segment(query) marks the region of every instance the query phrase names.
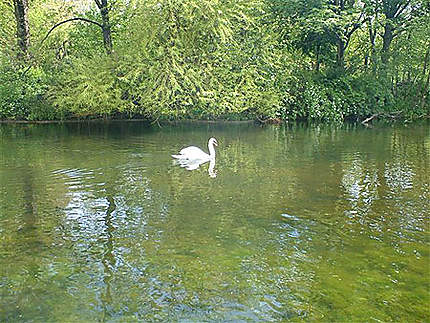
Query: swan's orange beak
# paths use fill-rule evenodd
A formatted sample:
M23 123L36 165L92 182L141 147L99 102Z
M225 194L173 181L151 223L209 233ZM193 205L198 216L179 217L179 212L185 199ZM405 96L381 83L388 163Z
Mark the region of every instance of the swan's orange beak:
M218 146L218 144L216 140L214 140L214 145L217 146Z

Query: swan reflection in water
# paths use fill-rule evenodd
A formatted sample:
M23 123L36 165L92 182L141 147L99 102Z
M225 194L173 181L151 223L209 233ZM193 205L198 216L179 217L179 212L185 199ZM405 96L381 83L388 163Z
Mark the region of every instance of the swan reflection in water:
M209 154L206 153L198 147L192 146L187 147L180 150L179 154L173 155L171 156L176 159L175 163L188 170L193 170L198 169L200 165L205 163L209 161L208 173L211 178L216 177L215 164L215 150L214 146L218 146L217 140L214 138L209 138L208 144Z
M207 161L198 161L178 160L174 160L174 165L179 165L179 166L191 171L191 170L195 170L199 168L200 165L207 163ZM215 169L215 159L211 159L209 162L208 171L209 176L213 178L215 178L217 174L215 173L217 173Z

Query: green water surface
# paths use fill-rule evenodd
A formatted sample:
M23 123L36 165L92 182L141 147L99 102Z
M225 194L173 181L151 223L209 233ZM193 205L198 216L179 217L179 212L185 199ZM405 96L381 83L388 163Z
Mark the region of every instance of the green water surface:
M252 124L204 124L194 123L150 128L136 121L81 124L14 125L0 124L0 322L208 322L315 321L364 322L428 322L430 318L430 165L430 123L406 125L379 125L369 128L358 125L297 125L259 127ZM212 136L218 139L215 176L209 176L207 163L192 172L173 164L171 156L185 146L196 145L206 150L207 139Z

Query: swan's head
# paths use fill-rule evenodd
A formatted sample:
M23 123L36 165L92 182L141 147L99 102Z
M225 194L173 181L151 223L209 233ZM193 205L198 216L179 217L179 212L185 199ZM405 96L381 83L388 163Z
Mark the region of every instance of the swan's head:
M212 137L212 138L209 139L208 145L213 145L218 146L217 140L216 139Z

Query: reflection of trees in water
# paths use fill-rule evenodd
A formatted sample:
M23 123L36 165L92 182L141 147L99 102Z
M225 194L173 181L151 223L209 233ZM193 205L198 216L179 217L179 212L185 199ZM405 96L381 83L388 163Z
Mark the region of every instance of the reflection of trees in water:
M426 138L422 137L408 136L408 133L400 131L394 131L391 137L391 149L392 159L386 162L385 167L384 175L387 187L386 199L391 201L390 206L397 222L398 230L402 232L402 236L397 237L399 241L414 241L421 240L420 236L429 223L428 218L430 194L429 166L430 156L427 151L425 142Z
M22 188L23 196L23 202L24 206L23 208L24 212L23 213L24 231L33 230L31 229L36 229L36 205L34 187L34 178L33 173L31 168L27 165L26 167L23 167L21 174L22 178L23 190Z
M76 305L87 303L94 306L93 318L102 315L104 321L120 313L125 313L133 307L135 312L139 312L139 305L133 305L135 300L127 305L126 299L130 293L135 293L137 303L148 303L148 292L143 289L142 279L148 261L146 257L147 249L156 248L160 243L163 234L161 230L148 231L148 226L166 219L167 207L162 195L151 188L151 182L141 169L135 169L132 164L128 167L122 166L102 173L96 170L80 170L74 169L65 173L70 187L70 201L64 210L63 237L72 250L70 255L74 260L74 278L69 287L82 297ZM145 250L142 246L143 242L152 239Z
M116 207L115 201L111 195L108 195L106 199L109 203L106 211L106 215L104 219L106 228L106 234L105 249L103 253L103 257L102 261L104 269L104 276L103 281L105 286L105 290L106 291L102 292L101 299L103 303L103 317L102 321L106 321L112 302L111 287L111 283L114 274L111 269L115 267L114 247L113 242L113 238L114 228L112 224L112 213L115 211Z
M400 137L401 145L391 145L380 133L356 136L349 147L335 148L330 151L340 154L329 156L330 164L318 163L319 155L324 155L324 145L337 142L336 138L320 132L319 144L308 145L304 142L294 149L301 149L313 159L311 168L316 169L318 174L309 174L306 164L292 171L296 180L296 196L304 195L303 201L315 201L311 216L317 223L310 231L317 230L317 235L307 234L313 240L311 249L304 248L311 263L316 262L316 266L308 266L302 261L299 268L304 274L307 270L315 274L315 278L310 274L310 281L297 286L312 286L313 293L319 289L323 295L324 289L348 297L348 293L333 288L343 282L335 282L342 278L355 286L358 263L356 259L371 257L394 264L398 261L396 256L397 252L404 253L397 243L405 241L405 234L409 236L410 242L418 242L423 240L422 233L428 223L423 222L423 214L428 213L429 188L428 183L428 170L429 156L423 146L422 135L419 140L407 133L386 130L391 133L391 139ZM337 204L336 211L314 197L319 193L332 194L336 199L327 198ZM377 269L373 273L375 281L383 281L397 275L388 270ZM340 190L327 191L314 189L311 185L302 185L306 181L320 188L324 186L324 181L333 182L331 187L336 187L336 179ZM332 272L333 267L326 262L338 263L339 268L349 268L351 272L340 272L336 275ZM328 302L333 302L330 306L341 306L342 298L326 297ZM362 280L372 279L371 275L363 271ZM383 289L374 289L375 295L388 292ZM410 291L399 289L399 295L409 295ZM353 248L362 245L364 256ZM318 307L309 312L318 318ZM361 300L351 297L351 303L359 304ZM345 211L352 221L348 221L343 216ZM301 216L307 213L301 212L300 223L307 220ZM343 250L338 254L328 252L331 250ZM307 191L300 191L301 185L307 187ZM415 230L416 234L410 237L410 230ZM418 265L413 261L409 261L410 266ZM322 298L318 293L311 297ZM374 239L384 243L378 245ZM293 214L299 214L295 208ZM342 146L345 141L338 141ZM425 194L427 198L419 198ZM411 248L405 244L403 248ZM331 167L337 171L331 172ZM325 308L319 307L324 312Z
M243 303L258 310L258 320L292 320L300 318L315 319L321 318L310 301L312 290L315 283L316 270L318 261L312 251L312 241L318 240L315 222L306 219L284 214L283 219L274 223L271 228L265 228L262 235L256 237L260 243L254 254L244 258L241 262L241 278L249 285L243 288L248 294L248 299Z
M377 266L398 261L389 242L396 241L385 229L403 233L414 226L420 230L426 227L422 214L426 207L424 197L428 192L428 159L420 143L405 139L406 134L395 132L389 141L378 133L366 130L347 137L341 127L284 127L265 129L249 135L225 138L217 156L218 176L214 179L208 178L206 169L192 174L181 169L170 167L170 159L158 161L156 155L151 169L128 152L112 159L103 157L114 151L105 143L98 143L89 137L72 145L84 157L75 163L76 153L63 151L55 169L64 170L53 175L61 184L49 193L68 203L51 220L52 232L60 232L46 243L59 245L52 253L63 258L49 261L42 252L33 257L38 261L44 257L38 271L45 272L48 290L62 300L54 315L60 319L84 309L79 316L92 320L118 317L145 320L191 317L233 320L239 316L253 320L322 319L319 310L330 316L330 308L341 309L343 297L359 307L361 294L340 290L338 284L364 289L358 277L373 286L386 280L391 271ZM33 216L41 193L47 185L40 180L48 175L43 170L49 157L40 155L25 185L31 188L22 195L25 212L31 217L22 217L23 227L38 226L38 217ZM29 280L18 285L23 296L29 287L45 287L40 281ZM94 144L105 145L106 151L85 155ZM386 240L377 242L368 238L376 232ZM417 193L422 195L422 205L418 205ZM367 270L375 272L375 284ZM173 136L164 134L161 141L166 141ZM49 234L38 231L45 240ZM334 271L342 267L351 272ZM48 277L48 270L58 273ZM365 258L377 259L369 264Z
M322 298L316 291L326 295L317 302L320 311L330 318L330 309L336 308L351 315L358 315L354 311L347 308L360 306L359 292L355 295L339 287L343 284L362 291L362 295L370 295L376 299L390 296L390 305L400 304L404 298L415 294L423 295L419 288L409 288L395 285L387 291L386 281L407 283L425 274L422 259L423 242L428 221L423 214L428 214L429 187L428 182L429 166L429 157L423 144L423 136L415 137L401 130L386 129L355 136L350 145L339 149L334 148L332 152L339 152L338 156L331 156L333 163L340 174L338 184L340 189L336 196L336 208L325 208L324 203L316 203L311 216L318 223L319 234L313 236L312 248L309 249L308 257L317 263L312 289L313 297ZM369 312L375 312L375 317L397 317L398 313L368 305ZM296 169L298 187L308 178L306 173ZM309 201L314 198L314 190L310 187L305 195ZM321 186L325 183L316 175L313 181L314 185ZM312 167L317 168L319 172L326 172L315 162ZM398 258L406 253L410 258L406 261ZM406 277L409 270L418 274ZM328 225L326 234L321 225ZM336 175L326 171L334 180ZM343 297L348 297L348 304L343 301ZM345 144L346 139L339 144Z
M1 258L0 271L0 317L10 321L36 319L41 316L41 312L52 306L46 292L49 288L52 294L59 294L63 292L56 289L51 279L55 272L56 263L52 256L52 251L56 245L56 238L55 231L59 224L55 207L58 206L57 202L63 198L61 185L56 186L48 181L41 160L43 154L24 149L20 140L7 145L7 151L0 151L2 157L0 167L1 184L0 193L0 213L5 216L0 219L0 229L2 237L0 241ZM0 150L6 149L3 145Z
M216 309L212 312L208 310L208 317L221 320L250 319L270 320L294 318L309 312L307 298L312 285L313 269L307 253L312 233L305 220L297 219L288 224L282 221L280 215L286 206L282 203L297 193L298 177L286 158L290 152L291 138L274 127L273 131L263 131L244 140L233 138L224 141L217 158L218 177L213 182L200 172L191 176L179 169L172 169L170 173L172 204L169 220L166 225L178 233L165 232L163 244L158 252L170 266L177 269L160 276L166 282L173 273L180 276L180 268L186 268L188 272L182 275L182 288L188 293L193 291L199 295L199 302L192 305L196 308L203 307L205 303L210 309L216 300ZM198 289L192 283L198 276L202 282ZM178 241L177 234L186 235ZM184 301L188 304L191 300L187 297ZM171 258L166 259L170 249ZM272 219L276 224L267 223ZM191 245L184 243L185 238ZM186 260L194 265L187 265Z
M345 191L345 197L349 202L350 206L346 210L346 215L352 218L358 218L364 225L365 218L368 216L372 209L374 202L380 198L378 188L380 184L378 176L378 169L372 163L372 161L364 161L358 152L346 159L343 166L342 186Z

